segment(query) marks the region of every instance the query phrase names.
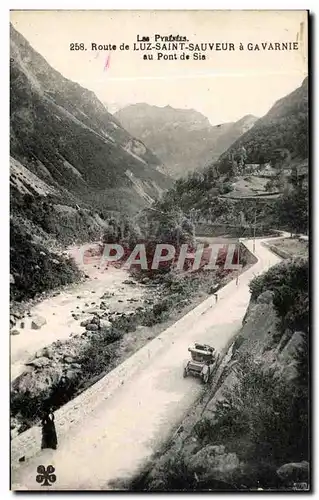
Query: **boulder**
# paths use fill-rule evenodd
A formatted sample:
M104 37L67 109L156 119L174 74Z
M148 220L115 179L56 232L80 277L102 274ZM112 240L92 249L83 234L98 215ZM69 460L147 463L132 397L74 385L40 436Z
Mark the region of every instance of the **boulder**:
M63 361L64 359L64 362L69 364L73 363L74 359L73 357L69 356L64 356Z
M15 439L19 434L19 429L17 428L15 428L11 430L10 433L11 439Z
M86 313L92 314L95 315L100 314L100 309L95 308L91 308L87 310Z
M70 381L75 380L78 378L79 372L78 370L70 370L72 369L68 370L67 371L64 376L66 379Z
M19 335L20 333L20 331L16 329L12 329L10 332L11 335Z
M289 483L302 482L308 482L309 474L309 463L306 461L301 461L303 462L289 463L285 464L279 468L276 472L279 477L284 481Z
M77 363L72 362L74 363L72 363L72 368L77 369L81 369L81 364Z
M13 316L18 319L22 319L24 317L24 313L23 310L17 310L13 313L12 314Z
M142 284L148 284L150 282L150 278L146 277L144 277L141 281Z
M99 316L94 316L91 321L92 324L100 325L100 320Z
M86 325L86 330L89 331L96 331L100 328L99 327L98 325L93 323L88 323L90 324Z
M80 326L85 327L92 322L92 319L90 318L88 318L84 320L80 323Z
M135 284L137 283L132 280L126 279L128 280L124 280L123 283L124 284L133 285L137 285Z
M40 370L32 370L28 372L25 372L15 379L12 384L13 392L32 395L32 397L36 397L47 398L51 393L52 387L60 382L63 373L61 365L53 362L45 366L42 366ZM47 364L50 361L46 358L39 358L35 361L44 360Z
M103 329L108 329L112 328L112 324L109 320L103 319L104 320L100 320L100 328Z
M42 326L46 324L46 320L45 318L40 316L36 316L32 321L31 324L31 328L36 330L41 328Z
M190 456L189 465L193 472L199 473L204 476L210 476L216 479L227 481L231 478L234 471L241 466L240 461L236 453L229 453L225 451L225 447L222 445L207 445L195 454Z
M33 366L37 368L41 368L50 364L50 360L47 358L43 356L43 357L36 358L26 363L27 366Z
M107 299L112 297L113 295L114 297L114 293L105 292L100 298L100 299L104 300L102 299Z
M49 347L46 347L42 349L41 353L43 357L45 357L49 359L53 359L54 355L54 353L53 349Z
M274 292L270 291L271 290L266 290L266 291L260 294L257 299L257 303L262 304L270 304L273 302Z

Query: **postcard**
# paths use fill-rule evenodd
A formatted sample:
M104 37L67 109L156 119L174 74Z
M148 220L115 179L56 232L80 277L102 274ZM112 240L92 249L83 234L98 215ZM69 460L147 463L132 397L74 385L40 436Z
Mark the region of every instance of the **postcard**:
M12 491L116 491L131 492L310 491L310 468L309 384L308 197L308 11L175 10L169 11L87 10L11 10L10 17L10 425Z

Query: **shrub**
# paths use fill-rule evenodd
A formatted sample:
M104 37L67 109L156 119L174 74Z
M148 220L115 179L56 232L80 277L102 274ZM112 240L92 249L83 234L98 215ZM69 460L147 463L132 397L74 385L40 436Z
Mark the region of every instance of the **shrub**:
M250 288L252 300L256 300L260 294L267 290L274 291L273 303L278 317L280 321L280 330L282 334L287 328L292 331L297 330L308 332L309 324L309 308L308 285L308 260L304 258L300 258L292 260L286 260L275 266L261 276L255 277L250 283Z
M204 443L211 442L219 444L227 444L228 448L235 451L244 458L259 461L262 457L266 457L269 463L283 463L290 461L303 459L308 460L308 400L303 378L297 377L293 383L289 383L274 370L246 355L239 362L237 370L237 384L230 389L224 391L224 398L217 402L214 414L214 423L206 419L202 419L197 425L197 435Z
M10 225L10 271L13 275L15 279L15 284L10 286L10 296L12 300L23 300L29 298L33 298L35 295L62 285L64 285L80 279L81 274L77 267L72 259L67 259L49 251L44 247L32 241L31 237L22 228L11 222Z

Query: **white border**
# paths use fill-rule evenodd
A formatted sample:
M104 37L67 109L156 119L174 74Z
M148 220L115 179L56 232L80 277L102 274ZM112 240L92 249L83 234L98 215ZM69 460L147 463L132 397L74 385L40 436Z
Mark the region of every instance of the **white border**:
M9 411L9 359L8 355L9 349L8 329L9 321L9 302L8 298L9 268L8 250L9 246L8 232L9 206L8 172L9 146L9 63L9 9L14 10L30 9L35 10L79 9L83 10L94 9L128 9L155 9L162 10L166 9L185 10L203 9L212 10L245 9L254 10L259 9L272 10L309 9L314 16L319 10L318 2L313 0L306 2L298 0L286 2L275 0L262 1L258 0L243 1L239 2L235 0L199 0L195 1L185 0L182 4L175 0L165 0L149 2L142 0L131 2L127 0L120 0L109 2L98 0L83 1L59 0L47 0L44 7L43 0L24 1L20 0L2 1L0 8L0 50L1 62L0 95L2 103L1 110L1 157L0 178L1 194L0 198L1 208L1 244L0 248L1 256L1 302L1 351L2 357L0 365L1 369L1 404L0 423L1 439L0 456L1 474L0 487L1 497L6 498L10 495L8 474L9 468L9 425L8 421ZM318 358L318 342L314 342L318 330L316 317L314 317L312 336L312 343L313 351L312 355L313 381L313 408L312 423L314 428L316 422L315 415L317 415L315 383L317 379L316 362ZM315 265L316 257L315 249L318 248L319 218L314 218L319 208L319 200L313 191L313 225L316 235L312 254ZM317 186L316 163L318 145L314 139L314 148L312 162L314 191ZM312 72L314 75L318 60L318 38L313 34L313 59ZM316 490L316 473L319 469L315 465L319 462L312 457L312 477L313 489ZM313 456L318 449L318 432L313 432L315 440L313 445ZM315 126L318 120L317 108L313 111L314 124L313 137L315 140ZM314 284L317 291L319 269L315 266L313 275L316 279ZM319 299L317 294L313 303L313 312L319 309ZM313 78L313 91L312 102L315 103L315 92L317 85ZM313 19L313 32L315 22ZM280 494L272 494L276 497ZM36 497L31 494L30 498ZM66 496L61 492L62 497Z

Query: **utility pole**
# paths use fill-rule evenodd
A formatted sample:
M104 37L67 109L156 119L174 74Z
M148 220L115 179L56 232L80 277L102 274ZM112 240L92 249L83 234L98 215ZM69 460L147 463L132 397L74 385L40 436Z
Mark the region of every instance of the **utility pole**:
M257 211L257 207L256 205L255 210L254 225L253 242L253 253L255 253L255 241L256 229L256 225Z
M238 254L237 261L237 265L239 265L240 259L240 244L241 246L240 238L238 239L239 243L238 247L238 251L237 256ZM238 285L239 277L239 267L237 270L236 285Z

